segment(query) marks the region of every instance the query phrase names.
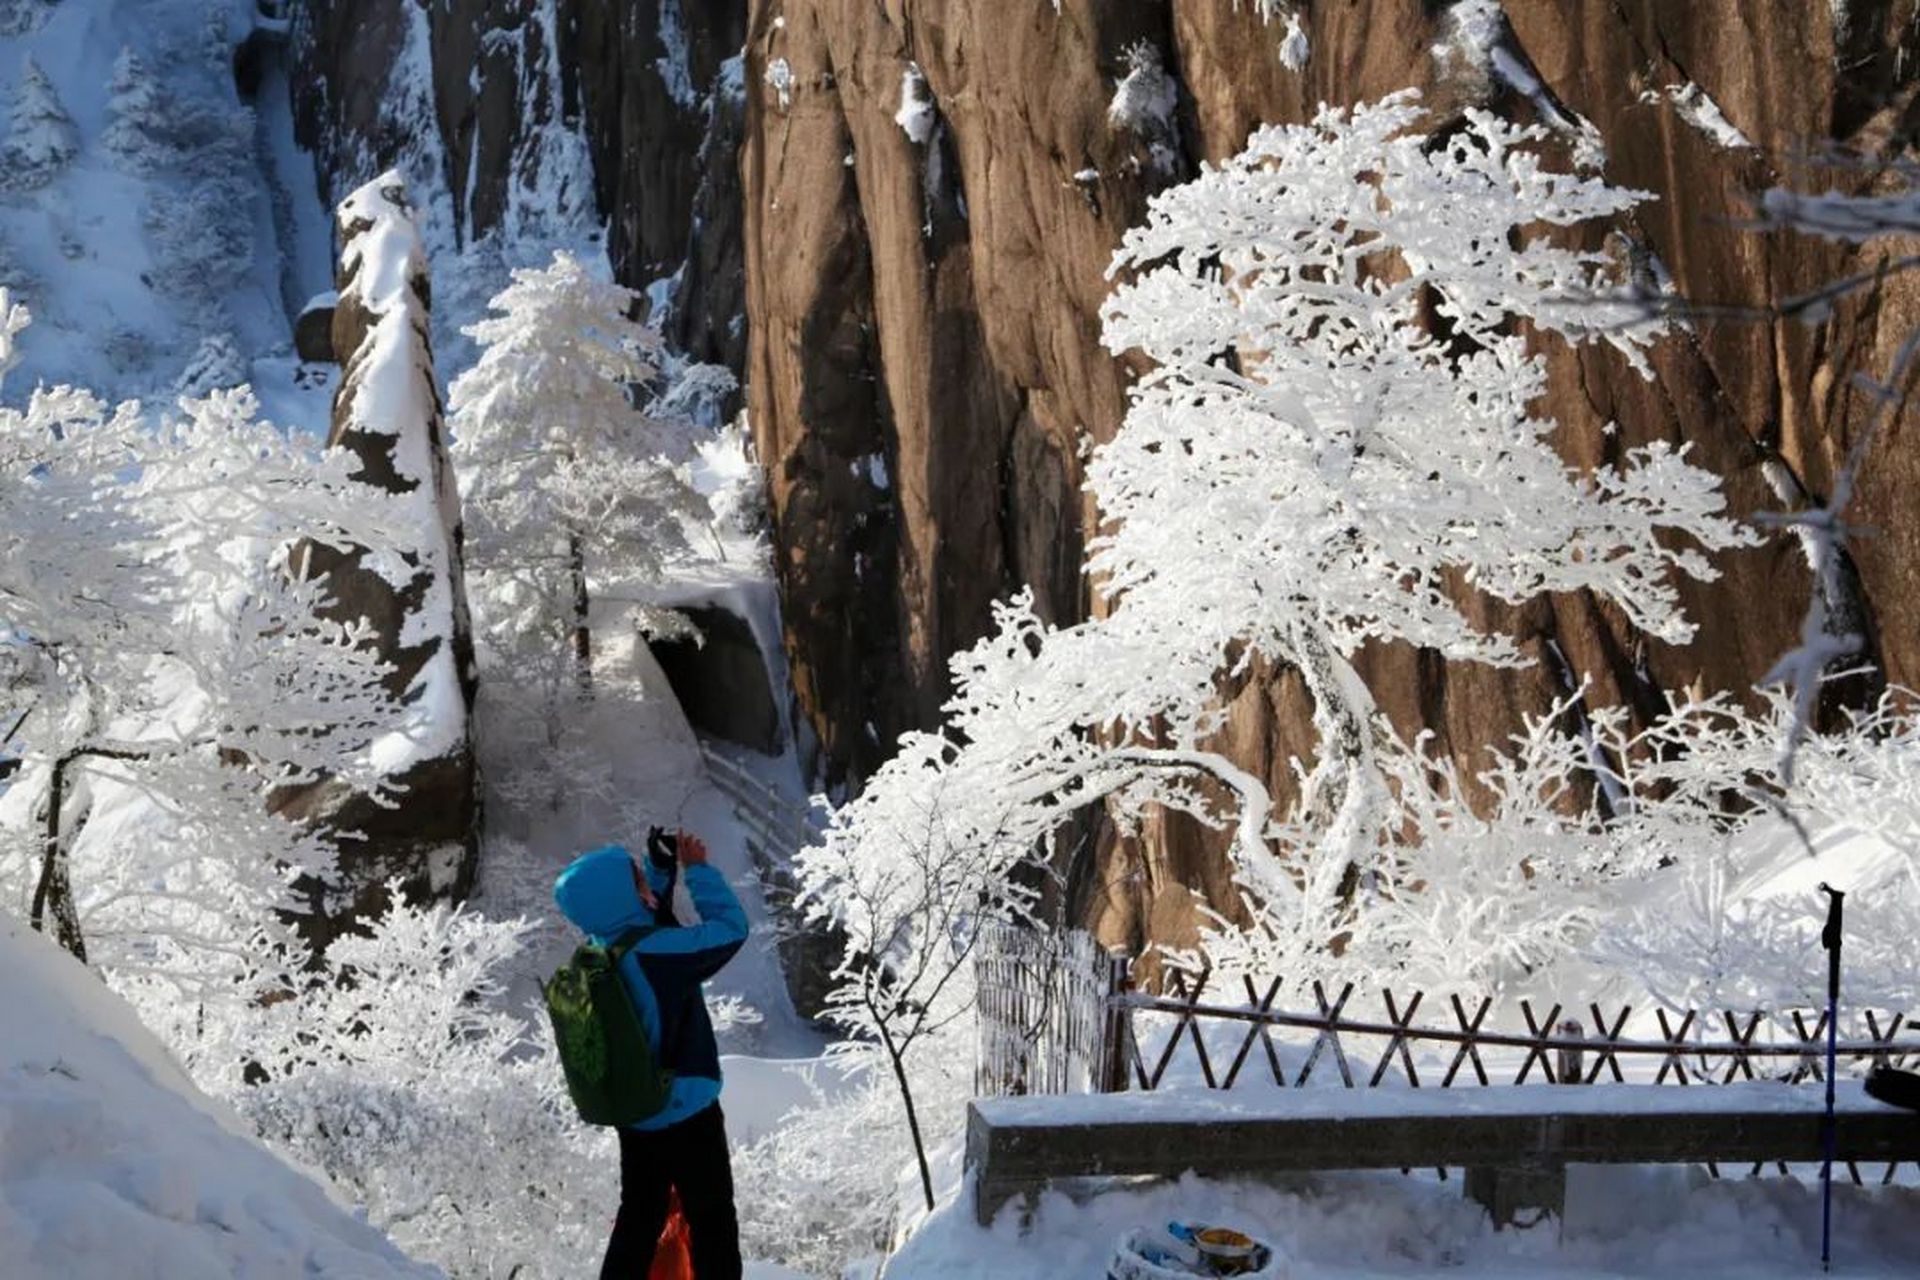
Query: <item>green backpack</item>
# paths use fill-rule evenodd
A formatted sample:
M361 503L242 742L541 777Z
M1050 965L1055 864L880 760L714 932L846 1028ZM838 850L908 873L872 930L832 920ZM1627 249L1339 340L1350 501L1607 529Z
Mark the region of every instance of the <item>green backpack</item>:
M674 1074L659 1065L638 1013L617 969L624 955L653 929L641 926L624 934L612 946L582 945L542 988L568 1090L581 1118L590 1124L623 1126L641 1122L661 1112L668 1100Z

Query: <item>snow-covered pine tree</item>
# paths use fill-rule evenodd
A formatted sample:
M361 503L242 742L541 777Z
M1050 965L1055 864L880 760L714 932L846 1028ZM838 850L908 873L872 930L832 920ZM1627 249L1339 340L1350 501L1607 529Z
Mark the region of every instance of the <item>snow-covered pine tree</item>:
M188 397L202 397L214 391L234 388L247 383L249 376L248 364L232 335L225 332L216 332L202 338L174 384L176 393Z
M41 25L51 8L51 0L0 0L0 36L12 37L28 34Z
M136 174L149 174L161 165L163 144L156 135L155 124L162 107L158 87L146 64L128 47L124 47L115 62L108 85L107 122L101 134L101 141L127 171Z
M9 118L9 132L0 154L0 184L29 189L45 185L72 161L79 151L79 138L75 126L59 100L53 84L31 54L23 61L20 80L16 86Z
M569 253L557 252L550 266L515 270L510 284L490 301L495 314L464 330L483 348L477 361L449 389L454 456L468 516L469 554L485 629L494 646L526 657L534 670L567 670L580 692L591 689L592 600L631 598L633 588L656 582L666 565L688 553L682 521L705 512L680 470L692 457L697 432L689 420L636 411L628 389L655 377L658 336L629 317L636 297L630 290L597 278Z

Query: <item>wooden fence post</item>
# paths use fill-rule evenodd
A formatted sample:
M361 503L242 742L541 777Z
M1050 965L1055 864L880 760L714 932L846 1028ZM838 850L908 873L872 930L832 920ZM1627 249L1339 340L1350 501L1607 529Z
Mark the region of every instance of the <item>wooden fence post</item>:
M1585 1082L1583 1048L1562 1048L1556 1052L1557 1081L1564 1084L1580 1084ZM1585 1039L1583 1025L1576 1019L1568 1019L1559 1024L1558 1031L1562 1038Z
M1108 954L1108 971L1105 995L1100 1070L1096 1086L1102 1092L1121 1092L1127 1089L1129 1074L1128 1050L1132 1043L1131 1009L1122 1002L1131 989L1131 957L1116 949Z

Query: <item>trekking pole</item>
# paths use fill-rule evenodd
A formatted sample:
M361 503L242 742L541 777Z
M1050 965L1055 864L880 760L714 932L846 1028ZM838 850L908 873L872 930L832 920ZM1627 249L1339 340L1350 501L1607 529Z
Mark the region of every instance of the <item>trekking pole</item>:
M1822 882L1818 888L1829 897L1828 916L1821 935L1822 946L1828 953L1828 986L1825 1112L1823 1129L1824 1157L1822 1176L1822 1271L1830 1271L1832 1173L1836 1144L1835 1087L1837 1026L1837 1005L1840 985L1841 939L1844 893Z

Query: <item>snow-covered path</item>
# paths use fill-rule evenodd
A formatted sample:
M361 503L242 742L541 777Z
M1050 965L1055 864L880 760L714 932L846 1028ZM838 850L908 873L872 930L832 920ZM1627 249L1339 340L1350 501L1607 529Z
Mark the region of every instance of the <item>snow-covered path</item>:
M599 666L621 679L607 684L584 715L581 735L614 766L607 795L573 797L560 807L536 812L489 810L489 826L499 838L484 853L475 908L493 916L525 915L545 922L520 962L511 999L518 1003L537 995L535 981L559 965L578 938L555 913L551 897L552 879L577 853L614 842L641 848L649 825L687 828L706 839L714 864L729 878L753 926L748 942L709 987L710 996L741 1001L762 1019L720 1026L722 1052L769 1058L813 1058L822 1047L820 1037L795 1013L785 985L767 908L732 806L707 778L697 739L644 647L631 637L603 644ZM480 713L484 725L488 710L483 680ZM512 768L511 761L494 760L492 769ZM525 741L515 751L538 749Z

